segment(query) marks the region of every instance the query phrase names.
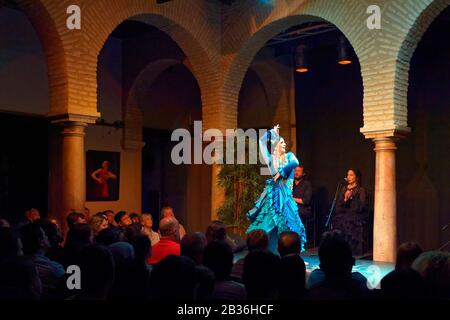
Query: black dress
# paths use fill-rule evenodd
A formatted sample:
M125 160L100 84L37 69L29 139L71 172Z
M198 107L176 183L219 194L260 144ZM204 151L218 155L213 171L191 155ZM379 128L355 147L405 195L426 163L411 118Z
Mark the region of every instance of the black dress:
M367 242L364 236L365 228L367 224L366 195L364 188L359 186L348 190L352 190L351 196L345 201L345 194L347 190L347 186L344 186L341 190L338 199L335 213L332 224L334 229L338 229L343 232L352 249L353 255L362 255L367 249Z

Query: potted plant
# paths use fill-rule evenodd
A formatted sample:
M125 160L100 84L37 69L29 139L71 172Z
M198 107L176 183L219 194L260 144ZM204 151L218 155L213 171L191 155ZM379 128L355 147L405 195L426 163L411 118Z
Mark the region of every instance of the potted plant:
M218 185L225 190L225 198L224 202L218 211L218 216L233 232L238 234L243 237L245 235L245 231L248 227L249 223L246 213L253 207L255 202L260 195L264 187L264 182L265 178L260 174L261 165L257 164L249 164L247 157L244 164L227 164L221 165L221 169L218 178ZM246 145L246 154L248 154L248 141L245 141Z

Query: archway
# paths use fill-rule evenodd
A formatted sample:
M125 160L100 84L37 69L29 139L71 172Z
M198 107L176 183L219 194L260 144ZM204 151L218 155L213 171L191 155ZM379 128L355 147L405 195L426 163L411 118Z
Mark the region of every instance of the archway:
M369 228L365 232L366 242L365 253L370 254L373 203L374 159L371 143L360 134L360 129L363 125L363 84L359 60L351 45L342 32L334 25L321 19L314 21L309 17L303 17L298 24L287 28L270 39L263 45L250 63L239 94L238 123L247 128L255 126L269 128L277 123L281 125L280 133L291 143L291 150L296 151L300 161L305 167L314 189L314 204L316 229L308 231L318 238L325 223L337 183L344 178L349 167L358 167L363 173L364 179L363 183L368 193ZM307 73L296 72L299 54L303 57ZM348 61L338 58L338 50L344 50ZM302 54L296 52L302 46ZM252 123L251 113L255 115ZM287 20L292 23L292 16ZM252 97L259 102L251 101Z
M420 19L415 26L424 32L410 60L408 97L408 121L412 131L408 138L402 142L398 152L398 185L399 197L398 210L399 242L414 240L418 242L425 250L438 249L448 241L450 237L444 226L449 223L450 219L449 213L450 209L450 191L448 182L449 170L447 164L450 160L449 146L450 109L447 102L450 98L448 91L450 71L450 65L448 61L450 54L450 47L447 41L441 41L447 37L450 26L450 7L446 7L432 22L424 18ZM436 1L433 7L441 1ZM423 25L425 20L427 24Z
M0 151L0 216L4 217L11 221L16 221L22 218L24 211L34 207L38 209L42 216L46 216L48 208L48 184L49 180L48 169L49 165L48 154L48 125L45 117L50 108L52 90L48 87L52 79L48 75L53 68L47 66L48 58L45 45L49 44L41 40L42 30L38 31L29 16L19 6L5 7L0 5L0 36L2 40L0 46L0 83L2 90L0 90L0 143L2 147ZM44 15L40 24L47 22Z
M128 19L121 23L113 32L106 42L99 57L98 85L99 91L98 101L104 122L88 128L87 148L94 148L91 142L100 140L95 130L112 131L111 127L104 126L110 124L120 124L114 133L115 146L108 147L121 153L121 171L120 200L114 203L87 203L95 208L106 205L115 210L125 210L132 212L150 211L157 221L162 206L169 205L173 207L179 220L190 229L201 230L205 225L205 216L209 219L209 202L205 209L199 197L202 192L209 192L210 180L207 180L208 190L203 190L196 185L203 180L199 177L203 171L193 167L173 165L170 158L170 134L173 129L181 127L190 128L194 120L202 120L202 107L200 87L191 71L191 62L173 38L153 25L149 25L145 15L138 18ZM189 110L195 110L193 117L187 116L181 122L173 121L182 110L186 116ZM183 110L183 101L189 101L190 105ZM151 43L158 43L158 47L154 47Z

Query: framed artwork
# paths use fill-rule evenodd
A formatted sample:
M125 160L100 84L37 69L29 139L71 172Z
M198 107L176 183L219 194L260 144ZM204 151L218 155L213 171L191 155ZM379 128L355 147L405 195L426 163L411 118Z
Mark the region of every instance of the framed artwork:
M120 179L120 152L93 151L89 150L86 155L86 201L119 201Z

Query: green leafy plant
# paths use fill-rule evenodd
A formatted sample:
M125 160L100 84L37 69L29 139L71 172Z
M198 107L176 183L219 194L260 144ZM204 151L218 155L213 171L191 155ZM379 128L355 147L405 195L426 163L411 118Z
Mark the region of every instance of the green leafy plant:
M255 164L249 164L248 158L246 158L245 164L226 164L222 165L218 178L218 185L225 190L225 198L224 202L218 211L218 215L221 220L230 227L235 229L239 234L243 235L249 224L249 221L245 214L253 207L255 202L260 195L264 188L265 177L260 174L261 165ZM246 154L248 154L248 141L245 141L246 145Z

